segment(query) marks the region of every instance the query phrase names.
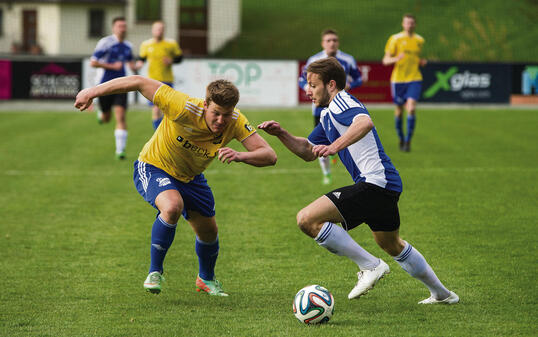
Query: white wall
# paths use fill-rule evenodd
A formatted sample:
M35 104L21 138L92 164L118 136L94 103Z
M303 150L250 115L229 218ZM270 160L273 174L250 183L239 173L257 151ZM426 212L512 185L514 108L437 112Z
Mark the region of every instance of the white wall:
M12 5L10 10L7 4L1 3L0 7L3 11L4 26L3 27L3 36L0 37L0 53L9 53L13 42L21 39L21 31L19 26L23 26L20 22L20 16L19 11L14 8L19 6Z
M137 55L139 50L140 44L145 40L151 38L151 28L152 22L136 22L136 13L135 0L129 0L127 6L126 13L126 17L128 25L128 33L127 40L133 44L135 54ZM178 7L179 5L177 0L161 0L161 18L164 23L166 28L165 33L165 38L178 39Z
M61 13L59 37L60 49L58 54L71 55L91 55L101 37L97 38L89 38L89 13L90 9L104 9L105 13L104 24L104 36L111 34L112 21L114 17L124 16L125 12L122 6L109 6L98 4L93 6L85 4L81 5L66 4L61 6Z
M42 49L44 54L57 55L61 53L60 46L60 7L55 4L44 4L37 7L37 40L38 44ZM21 15L21 21L22 19L22 13Z
M208 16L208 52L211 53L218 51L222 47L229 41L235 37L240 33L241 15L241 5L240 0L214 0L209 1Z

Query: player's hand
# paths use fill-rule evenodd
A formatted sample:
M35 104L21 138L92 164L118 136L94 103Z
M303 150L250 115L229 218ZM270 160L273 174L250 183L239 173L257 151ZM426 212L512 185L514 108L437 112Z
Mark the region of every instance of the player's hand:
M173 62L173 60L169 57L165 57L167 56L163 57L162 62L167 66L171 65Z
M143 61L139 60L137 60L135 64L135 67L134 67L137 71L141 69L143 67L144 63Z
M77 94L76 99L74 106L81 111L83 111L87 109L87 108L91 106L93 99L93 98L90 94L90 88L87 88L82 90Z
M242 161L241 156L241 152L236 151L228 147L225 147L218 150L218 158L221 162L229 164L233 161L239 162Z
M333 146L321 145L316 145L312 147L312 152L318 157L327 157L331 155L333 155L337 153L332 147Z
M419 64L420 62L420 66L424 67L428 62L426 59L420 59Z
M123 62L121 61L117 61L108 65L110 70L118 71L122 70L123 66Z
M267 121L263 122L257 126L259 130L260 129L263 130L267 133L274 136L278 136L279 134L283 132L283 129L278 122L271 120L272 121Z

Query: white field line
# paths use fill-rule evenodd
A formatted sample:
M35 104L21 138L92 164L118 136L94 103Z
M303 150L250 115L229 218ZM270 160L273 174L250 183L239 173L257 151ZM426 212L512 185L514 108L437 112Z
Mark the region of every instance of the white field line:
M87 171L75 170L71 171L65 170L6 170L0 172L0 176L92 176L131 176L133 171L109 171L105 172L95 171ZM241 171L234 170L233 168L227 169L209 169L203 173L207 175L279 175L302 174L319 174L320 170L317 166L310 168L297 168L293 169L283 168L264 168L255 170ZM433 167L429 168L410 168L400 169L401 172L412 171L438 173L450 172L467 173L487 173L510 172L538 172L538 168L534 167L465 167L461 168L453 167L444 168L440 167Z

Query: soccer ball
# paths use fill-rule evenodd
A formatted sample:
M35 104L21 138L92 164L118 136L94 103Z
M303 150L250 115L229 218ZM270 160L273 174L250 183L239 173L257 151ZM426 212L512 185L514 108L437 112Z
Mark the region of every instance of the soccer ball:
M299 290L294 299L293 304L293 311L297 319L301 322L307 324L325 323L329 321L334 311L334 299L331 293L324 287L317 285L310 285Z

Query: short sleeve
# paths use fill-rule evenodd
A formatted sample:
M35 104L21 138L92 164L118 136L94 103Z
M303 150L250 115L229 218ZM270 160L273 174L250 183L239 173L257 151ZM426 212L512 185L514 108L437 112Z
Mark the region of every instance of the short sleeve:
M238 114L237 122L235 124L234 134L234 138L241 142L251 135L257 131L250 124L247 118L237 110L235 110Z
M107 40L106 38L102 38L97 44L95 49L92 55L92 59L101 59L108 51Z
M186 94L175 90L168 86L163 84L157 90L153 98L153 103L161 109L167 118L173 120L177 120L183 112L185 108L185 105L190 97Z
M330 145L331 143L327 137L325 132L321 123L319 123L310 134L308 137L308 140L311 144L316 145Z
M389 53L392 56L396 54L396 38L393 36L391 36L387 42L386 46L385 47L385 53Z
M174 57L177 57L182 55L182 51L177 42L175 41L174 40L173 47L173 53Z
M364 114L369 115L367 110L358 107L354 107L341 112L343 113L335 114L336 113L331 114L334 119L339 123L343 125L347 126L351 125L355 117L360 114Z
M149 45L145 42L143 42L140 47L139 54L140 57L143 58L147 58L147 45Z

